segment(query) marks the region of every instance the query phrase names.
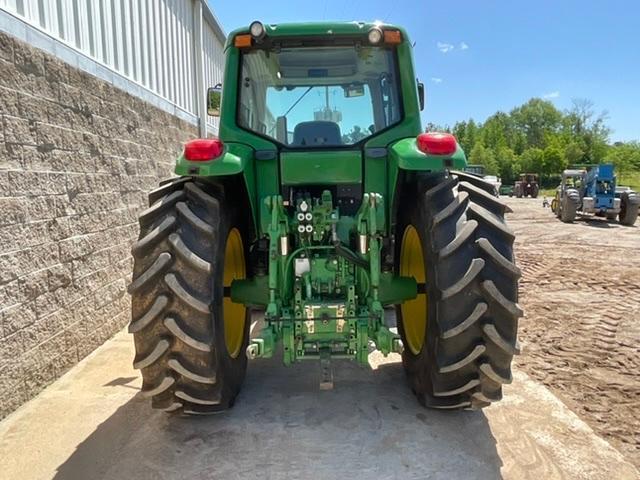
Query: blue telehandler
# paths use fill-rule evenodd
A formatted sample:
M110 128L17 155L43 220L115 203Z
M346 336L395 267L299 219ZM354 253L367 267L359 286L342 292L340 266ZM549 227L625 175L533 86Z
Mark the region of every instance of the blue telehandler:
M556 192L556 196L552 202L551 208L561 221L570 223L578 216L600 216L612 221L618 218L621 224L630 226L634 224L637 218L640 204L640 196L627 187L616 187L617 180L614 171L614 166L610 164L602 164L585 167L587 168L565 170L562 175L562 180Z

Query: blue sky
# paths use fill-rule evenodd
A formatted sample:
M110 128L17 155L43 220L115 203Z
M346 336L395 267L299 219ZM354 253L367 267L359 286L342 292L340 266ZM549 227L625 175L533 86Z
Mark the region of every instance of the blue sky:
M507 111L534 96L548 98L560 109L570 108L572 98L587 98L593 101L597 111L608 111L613 140L640 140L640 1L538 0L534 1L502 0L491 1L343 0L290 1L271 0L246 4L227 0L209 2L226 32L257 19L268 23L325 20L380 20L404 26L416 43L415 59L418 76L427 85L427 104L422 121L450 125L456 121L471 118L482 121L497 110Z

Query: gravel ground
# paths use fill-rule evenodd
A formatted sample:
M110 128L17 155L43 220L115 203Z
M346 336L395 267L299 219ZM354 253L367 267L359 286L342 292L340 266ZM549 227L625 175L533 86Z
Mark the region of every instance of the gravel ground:
M633 227L626 227L599 219L579 220L572 224L561 223L548 208L543 208L541 199L511 199L506 200L514 211L509 217L510 225L517 233L516 260L523 272L520 288L520 304L525 310L519 334L524 353L515 359L520 368L548 387L599 434L625 455L632 464L640 465L640 221Z

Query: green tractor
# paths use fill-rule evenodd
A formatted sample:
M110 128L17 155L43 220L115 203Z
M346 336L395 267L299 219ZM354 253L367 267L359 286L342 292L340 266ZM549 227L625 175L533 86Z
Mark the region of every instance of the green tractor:
M424 86L416 80L409 37L402 28L378 23L324 23L265 25L257 21L230 34L225 48L226 62L223 85L209 89L209 113L220 117L219 138L188 141L174 171L179 176L166 181L149 194L149 208L140 215L140 236L133 248L132 319L129 330L134 336L136 351L134 366L143 372L142 393L151 398L153 408L201 415L231 408L242 384L249 359L281 355L285 364L306 360L318 360L322 387L331 386L331 359L348 359L366 366L373 345L384 354L400 352L409 384L423 406L445 409L482 408L501 398L501 386L511 381L510 363L517 352L517 322L522 313L517 303L519 270L514 263L514 235L503 220L508 207L493 195L493 185L463 171L467 159L452 135L422 132L420 114L424 101Z

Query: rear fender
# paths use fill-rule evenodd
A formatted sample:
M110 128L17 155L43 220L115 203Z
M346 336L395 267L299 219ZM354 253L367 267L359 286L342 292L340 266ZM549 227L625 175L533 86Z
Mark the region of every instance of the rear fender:
M389 162L388 188L391 193L391 200L388 205L393 205L391 215L392 223L394 223L398 206L397 202L399 198L398 191L403 190L405 180L415 178L411 173L430 172L439 172L447 170L463 170L467 165L466 156L459 143L455 152L450 155L440 155L426 154L418 149L416 137L401 139L388 148Z
M177 161L175 171L176 175L198 177L212 181L226 188L233 189L237 188L237 176L242 178L251 211L254 229L257 225L255 183L255 168L254 151L251 147L237 143L224 143L223 154L213 160L205 161L189 161L184 156L184 150Z
M440 155L426 154L418 149L416 138L405 138L393 144L390 148L390 155L391 165L403 170L426 171L442 171L446 169L459 170L463 170L467 165L466 157L459 143L455 152L450 155Z

